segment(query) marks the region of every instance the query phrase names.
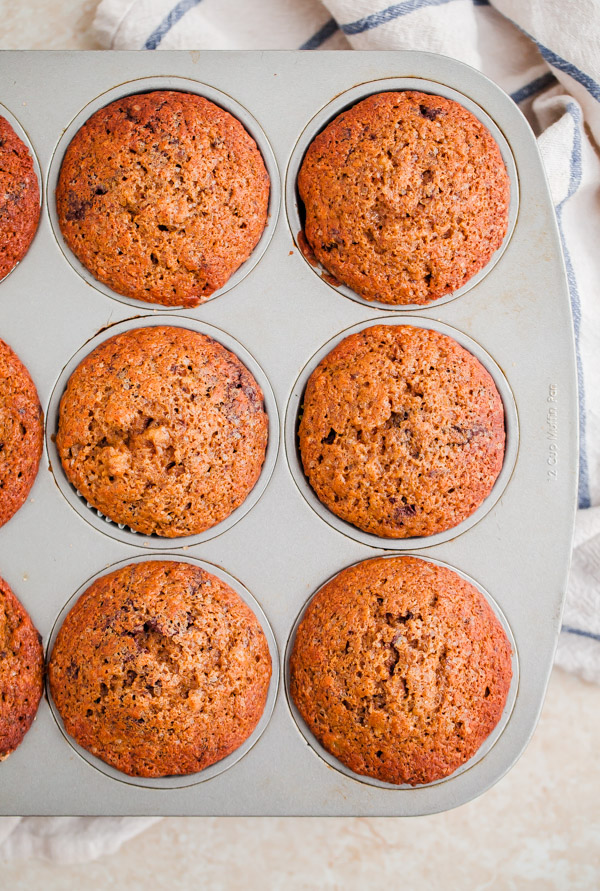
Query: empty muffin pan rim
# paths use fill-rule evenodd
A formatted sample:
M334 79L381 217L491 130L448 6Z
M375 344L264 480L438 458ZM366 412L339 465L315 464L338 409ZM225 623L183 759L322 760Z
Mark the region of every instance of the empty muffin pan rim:
M268 137L252 113L232 96L202 81L175 75L154 75L126 81L99 94L88 102L75 116L61 134L54 148L48 168L46 182L47 210L54 237L65 259L89 286L107 296L140 311L183 312L193 311L237 287L259 262L267 249L277 224L281 202L281 180L276 159ZM175 91L199 95L228 112L241 123L254 140L263 159L270 181L269 199L266 224L260 238L249 257L235 270L224 285L195 307L182 305L172 306L137 299L120 294L96 278L76 256L63 238L58 218L55 195L62 163L67 149L74 136L95 112L111 103L127 96L147 93L157 91Z
M319 517L339 532L365 545L386 550L407 551L440 545L465 533L483 520L492 510L510 483L518 457L520 437L518 412L512 388L502 370L489 353L477 342L463 332L432 318L414 315L391 315L387 314L361 322L337 333L315 353L303 368L294 385L287 402L284 421L285 429L284 435L286 458L290 472L302 496ZM362 530L341 518L321 502L312 488L303 469L298 442L299 417L308 380L321 361L338 345L350 335L378 325L409 326L433 330L450 337L477 359L492 377L504 406L505 448L502 467L489 494L474 512L458 524L444 531L427 536L416 536L402 539L380 536Z
M50 468L57 486L64 497L81 518L103 534L135 547L143 546L153 550L164 550L170 548L184 548L203 543L224 533L244 518L262 497L270 481L277 459L280 442L280 427L277 403L268 377L250 351L227 332L203 321L189 316L159 314L131 318L114 324L102 330L80 347L67 362L53 386L45 412L44 428L44 440ZM223 520L200 533L172 538L145 534L112 520L91 504L68 480L55 444L61 399L72 374L83 360L100 344L119 334L140 328L159 326L179 327L207 335L219 343L236 356L252 374L262 391L264 408L268 421L268 437L265 458L258 480L240 505Z
M224 568L193 556L168 553L139 554L104 568L88 579L71 595L57 615L44 650L47 664L50 659L59 632L68 614L80 598L94 582L112 572L134 563L167 561L188 563L199 567L219 578L232 588L250 608L259 622L268 644L272 671L264 710L254 730L240 746L225 757L196 773L154 778L129 776L91 753L75 741L66 730L61 716L51 694L48 675L45 679L45 694L53 717L63 737L71 747L90 767L119 782L143 788L166 790L171 790L194 786L213 779L232 767L251 750L259 740L271 719L279 687L280 663L277 642L267 616L259 603L242 581L234 577Z
M316 113L303 130L293 149L285 174L284 196L286 207L286 216L291 235L298 249L309 266L327 285L346 297L367 306L389 312L415 312L444 305L460 297L482 282L497 266L510 242L518 219L520 195L518 169L510 144L495 120L476 102L458 90L433 80L411 77L397 77L363 82L338 95ZM370 96L385 92L400 92L413 90L443 97L454 101L466 108L488 129L498 146L505 164L510 184L510 198L506 232L501 244L485 266L459 288L425 304L405 304L399 305L366 299L345 284L332 281L332 276L315 257L313 263L306 254L306 247L300 243L300 235L305 238L300 209L301 200L297 188L298 174L308 148L318 134L341 113Z
M317 756L329 766L355 781L378 788L395 792L434 787L445 783L470 770L484 759L499 739L509 722L515 705L519 684L519 659L517 646L510 624L497 602L485 588L465 572L449 564L425 555L396 552L360 560L338 571L320 585L318 589L311 594L301 608L290 632L282 653L283 665L281 670L286 699L288 708L299 732ZM451 570L478 590L491 608L502 627L510 644L512 677L504 707L498 722L490 733L483 741L472 757L465 762L449 775L428 783L414 785L406 784L395 784L354 772L328 751L312 732L298 710L290 691L290 660L298 629L309 606L322 589L346 569L359 565L372 559L391 559L409 556Z

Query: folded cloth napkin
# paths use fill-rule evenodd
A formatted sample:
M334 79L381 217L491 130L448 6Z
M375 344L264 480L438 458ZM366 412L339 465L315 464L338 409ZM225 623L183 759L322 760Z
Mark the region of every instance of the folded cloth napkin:
M478 68L504 88L527 116L538 138L556 209L567 270L576 337L580 407L580 461L579 504L568 598L556 659L556 663L590 681L600 682L600 389L593 386L600 378L600 301L594 290L600 278L600 60L597 41L600 30L600 6L593 0L528 0L405 0L392 4L384 0L181 0L101 0L93 26L99 43L109 49L415 49L446 54ZM133 818L72 818L30 819L7 818L0 822L0 858L35 856L72 862L94 858L110 852L153 821Z

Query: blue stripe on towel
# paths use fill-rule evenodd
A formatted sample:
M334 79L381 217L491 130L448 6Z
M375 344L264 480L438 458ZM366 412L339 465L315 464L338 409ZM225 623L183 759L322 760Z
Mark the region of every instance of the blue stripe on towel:
M170 11L156 28L149 36L143 45L143 49L150 50L155 50L172 27L179 22L182 17L192 8L202 2L202 0L180 0Z
M567 74L575 80L581 85L600 103L600 84L591 77L588 73L584 72L572 63L566 60L550 49L541 43L514 20L506 16L507 20L511 21L523 34L535 44L545 61L557 69Z
M600 85L590 76L578 68L572 63L564 59L540 43L532 37L527 32L523 32L536 44L542 56L550 65L567 74L587 89L590 94L600 103Z
M579 508L587 508L591 506L589 483L589 472L586 447L586 428L587 422L585 404L585 391L583 369L580 351L581 303L574 269L564 234L562 219L564 206L567 201L577 190L582 179L581 130L583 126L581 111L575 102L569 101L566 106L567 113L573 118L574 129L573 144L570 161L570 176L567 194L556 208L557 221L563 250L572 310L575 338L579 405L579 467L578 504Z
M557 83L556 78L550 71L530 82L511 94L511 97L516 104L518 104L530 98L545 89Z
M563 625L561 628L561 632L564 633L576 635L584 637L600 642L600 635L592 632L570 626Z
M337 32L338 28L337 22L332 18L325 23L313 36L299 47L300 50L314 50L321 46L322 44Z
M409 14L421 8L445 5L455 0L405 0L405 2L395 4L353 22L341 25L341 30L348 35L356 35L375 28L388 22Z

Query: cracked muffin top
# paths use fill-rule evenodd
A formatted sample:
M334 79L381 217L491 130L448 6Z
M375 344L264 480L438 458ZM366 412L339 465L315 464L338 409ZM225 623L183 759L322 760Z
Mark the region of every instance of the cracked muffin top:
M28 148L17 135L6 119L0 116L0 280L6 276L25 255L36 232L40 214L40 197L39 186L31 154Z
M182 327L149 326L119 334L98 345L72 373L61 401L56 445L67 479L93 507L115 522L142 533L173 537L197 534L226 519L245 499L259 478L267 447L268 419L263 406L263 394L255 379L238 357L210 337Z
M51 694L68 733L84 748L127 775L153 778L198 772L236 750L256 728L265 707L271 673L271 660L265 635L254 613L232 589L220 579L197 566L183 562L149 561L126 566L96 580L70 610L57 636L48 667Z
M269 177L255 141L235 117L199 95L173 91L160 91L124 97L95 112L69 143L61 168L56 193L59 224L67 245L94 277L121 295L163 305L192 307L201 303L224 284L253 251L266 225L269 195Z
M43 414L35 386L26 368L13 351L4 341L0 340L0 527L10 519L25 502L37 475L43 444Z
M450 337L432 330L402 325L375 325L346 338L322 360L310 377L305 392L299 430L299 444L304 471L319 500L337 516L365 532L386 538L426 536L450 529L470 516L488 496L502 467L505 442L503 403L491 376L478 360Z
M502 627L482 593L451 570L410 556L372 559L343 570L313 597L297 630L290 662L290 693L305 723L326 750L354 772L395 784L428 784L449 775L474 755L501 718L511 682L511 647Z
M408 91L374 94L336 117L310 144L298 176L298 190L306 212L305 237L324 269L366 299L389 304L426 304L460 288L489 262L507 232L510 182L498 145L483 124L460 104L436 95Z
M5 581L0 577L0 761L9 756L22 741L33 721L42 695L44 660L41 638L26 611Z

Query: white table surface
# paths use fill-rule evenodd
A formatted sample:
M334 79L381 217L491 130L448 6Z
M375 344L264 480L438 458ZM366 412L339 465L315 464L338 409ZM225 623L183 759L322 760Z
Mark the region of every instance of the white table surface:
M39 863L0 864L0 887L9 891L27 891L38 886L47 891L67 891L146 888L175 890L182 889L339 889L346 891L391 887L451 891L455 889L526 889L530 891L600 889L600 689L555 669L538 729L521 760L499 784L479 799L446 814L413 819L377 818L168 818L123 846L120 852L93 864L70 866ZM12 3L0 1L0 49L98 49L88 32L97 0L41 0Z

